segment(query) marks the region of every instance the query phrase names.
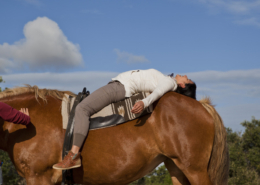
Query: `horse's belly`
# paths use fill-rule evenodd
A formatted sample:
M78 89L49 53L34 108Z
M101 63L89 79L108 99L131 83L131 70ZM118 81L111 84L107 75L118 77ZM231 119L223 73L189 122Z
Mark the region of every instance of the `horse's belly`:
M121 158L117 157L116 159L112 159L108 161L104 159L97 160L95 165L88 165L84 163L82 168L76 169L74 171L74 175L76 183L91 184L106 184L117 185L128 184L135 180L139 179L147 174L157 167L159 164L165 160L164 156L159 155L152 158L154 159L147 159L142 157L136 158L123 164Z
M153 134L151 127L148 123L142 126L134 126L136 120L118 126L105 129L96 130L90 131L82 151L82 163L83 167L75 170L74 177L79 180L85 184L114 184L112 185L121 184L127 184L142 177L151 171L165 159L159 153ZM150 117L143 117L143 121Z
M82 163L83 167L75 170L75 178L82 182L78 182L76 183L93 184L121 184L127 184L142 177L151 171L162 162L164 161L165 157L161 155L155 150L154 143L151 142L151 139L144 139L140 134L137 140L136 137L121 138L121 140L115 138L111 135L105 139L106 144L103 143L95 137L91 137L91 133L88 139L89 143L86 142L82 152Z

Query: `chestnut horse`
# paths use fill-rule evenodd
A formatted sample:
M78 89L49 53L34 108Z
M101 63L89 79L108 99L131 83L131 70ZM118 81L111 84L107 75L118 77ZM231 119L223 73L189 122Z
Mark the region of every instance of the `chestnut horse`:
M171 176L174 185L184 184L199 185L227 185L229 165L228 157L228 150L226 142L226 131L219 115L207 99L200 101L195 100L173 92L167 92L156 104L154 110L151 114L142 117L114 127L90 131L82 150L82 167L73 170L74 179L77 184L93 184L121 185L128 184L144 176L157 167L163 161ZM27 86L10 89L0 93L0 101L4 102L17 109L24 107L29 108L31 122L28 126L18 125L12 123L6 122L0 118L0 149L7 151L19 174L26 179L27 185L46 185L61 184L62 171L52 169L52 165L62 160L62 153L63 141L65 132L62 128L61 105L61 100L65 93L72 94L71 92L54 90L40 89L36 86Z

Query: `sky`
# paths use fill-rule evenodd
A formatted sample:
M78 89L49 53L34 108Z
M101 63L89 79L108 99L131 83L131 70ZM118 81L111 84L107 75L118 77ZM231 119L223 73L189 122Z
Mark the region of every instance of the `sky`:
M197 100L209 96L223 120L226 127L230 127L235 131L241 131L245 129L239 124L246 120L251 122L252 116L260 119L260 19L260 0L109 0L69 0L9 0L0 2L0 74L6 82L0 84L2 88L20 86L24 84L36 85L42 88L69 90L75 93L81 92L84 86L91 92L104 85L121 72L137 69L156 69L167 75L171 73L185 75L197 83Z

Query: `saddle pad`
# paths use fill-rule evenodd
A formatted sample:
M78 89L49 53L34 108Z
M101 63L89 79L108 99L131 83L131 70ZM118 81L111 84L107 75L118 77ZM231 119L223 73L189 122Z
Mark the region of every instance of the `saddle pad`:
M70 112L72 108L76 97L71 97L67 94L65 94L62 100L61 110L62 120L63 125L63 129L67 129L68 122L69 118Z
M130 112L135 103L147 97L150 93L148 92L141 92L143 93L138 93L130 97L118 102L114 103L111 104L105 107L101 110L95 114L91 116L91 118L95 118L111 116L112 115L117 114L123 117L125 122L131 120L135 119L139 117L152 112L153 110L153 106L151 105L145 109L142 113L138 114L134 114ZM71 98L67 95L63 98L62 105L63 128L63 129L67 129L68 119L69 117L69 113L72 107L75 97ZM96 119L90 119L90 123L91 125L91 120L98 120Z

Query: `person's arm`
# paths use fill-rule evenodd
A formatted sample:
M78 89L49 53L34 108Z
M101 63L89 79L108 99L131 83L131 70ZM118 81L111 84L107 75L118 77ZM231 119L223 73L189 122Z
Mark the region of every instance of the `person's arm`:
M167 92L176 90L177 86L177 84L175 80L170 78L171 77L163 77L163 78L159 80L157 87L155 89L151 94L141 101L136 102L131 111L131 112L135 114L141 113L144 109L151 105L153 102L157 100L161 97Z
M28 109L21 109L21 112L4 103L0 102L0 117L6 121L11 122L17 124L28 125L30 123L30 119L28 111Z
M164 77L158 81L158 84L154 91L148 96L144 99L142 100L144 104L144 108L146 108L152 104L154 102L164 95L166 92L173 91L177 89L177 84L175 80L169 77Z

